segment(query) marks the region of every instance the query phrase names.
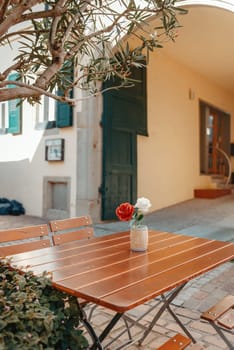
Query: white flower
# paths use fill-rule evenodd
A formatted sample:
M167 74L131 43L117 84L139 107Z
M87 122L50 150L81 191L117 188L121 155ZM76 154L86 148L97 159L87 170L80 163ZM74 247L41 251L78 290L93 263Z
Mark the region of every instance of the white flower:
M135 208L136 208L143 213L149 212L148 211L151 206L151 203L149 199L142 197L140 198L138 198L136 204L135 203Z

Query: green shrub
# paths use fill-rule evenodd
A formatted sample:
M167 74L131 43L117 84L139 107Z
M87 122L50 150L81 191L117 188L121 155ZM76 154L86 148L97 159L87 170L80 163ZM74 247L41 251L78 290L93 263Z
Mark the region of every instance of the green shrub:
M46 273L39 277L35 277L30 271L22 275L14 270L10 269L8 262L0 261L0 350L36 350L45 349L49 350L56 349L61 350L76 349L88 349L87 339L83 336L81 329L77 329L80 321L79 312L75 297L70 296L55 289L51 286L51 281Z

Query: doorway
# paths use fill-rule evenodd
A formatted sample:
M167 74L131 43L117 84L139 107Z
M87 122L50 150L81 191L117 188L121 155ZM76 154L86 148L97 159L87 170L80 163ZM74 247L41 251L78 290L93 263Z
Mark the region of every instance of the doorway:
M206 174L214 175L227 176L229 171L227 163L226 156L230 158L230 115L200 100L200 167L201 173Z
M116 220L115 210L118 205L123 202L135 203L137 196L137 134L148 136L147 127L146 100L146 67L133 69L131 77L137 81L133 87L111 90L104 94L103 103L103 115L102 119L103 135L103 158L102 183L100 190L102 197L102 220Z

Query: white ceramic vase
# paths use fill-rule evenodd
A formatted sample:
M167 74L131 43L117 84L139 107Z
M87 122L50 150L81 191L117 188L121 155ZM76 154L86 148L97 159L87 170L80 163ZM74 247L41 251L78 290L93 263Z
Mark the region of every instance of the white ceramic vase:
M139 226L132 225L131 229L130 230L130 249L133 251L146 251L148 248L148 227L145 225L137 225Z

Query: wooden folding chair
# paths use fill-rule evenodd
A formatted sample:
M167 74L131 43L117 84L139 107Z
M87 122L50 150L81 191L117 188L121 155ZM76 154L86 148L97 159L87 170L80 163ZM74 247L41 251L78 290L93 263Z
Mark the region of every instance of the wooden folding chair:
M86 238L91 238L94 234L94 230L92 226L92 220L90 216L80 216L82 217L77 217L59 220L49 221L50 228L53 233L52 237L54 246L55 245L60 245L69 242Z
M11 229L4 230L0 230L0 256L3 257L11 255L25 252L29 251L43 248L51 246L51 243L48 234L49 233L47 224L40 225L30 226Z
M173 337L171 338L161 346L155 350L185 350L183 349L192 350L202 350L204 349L201 345L197 344L198 343L191 345L188 349L188 347L191 343L192 342L191 339L183 335L178 333Z
M234 296L232 295L228 295L225 297L217 303L207 310L202 313L201 318L208 321L213 327L226 344L228 345L229 349L234 349L234 345L227 337L228 333L233 335L234 333Z

